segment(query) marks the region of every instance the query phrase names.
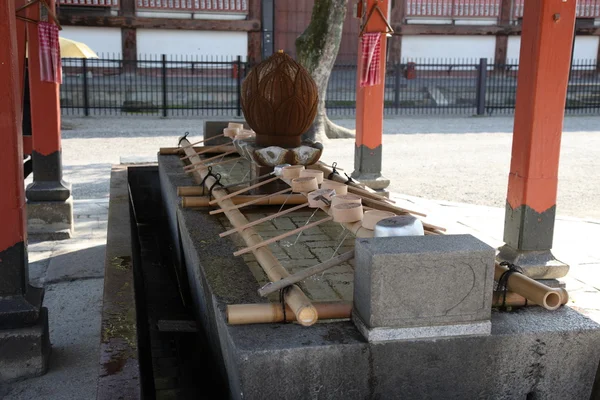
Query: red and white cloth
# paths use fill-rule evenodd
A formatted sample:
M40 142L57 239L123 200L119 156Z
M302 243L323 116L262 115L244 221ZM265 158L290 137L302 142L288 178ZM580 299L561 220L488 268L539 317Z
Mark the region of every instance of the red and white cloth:
M39 53L40 61L41 81L57 83L62 83L61 60L60 55L59 32L58 26L52 23L40 21L38 25Z
M362 56L361 60L362 66L362 72L360 80L360 87L373 86L381 83L380 65L381 53L381 33L377 32L371 33L364 33L361 38L361 44Z

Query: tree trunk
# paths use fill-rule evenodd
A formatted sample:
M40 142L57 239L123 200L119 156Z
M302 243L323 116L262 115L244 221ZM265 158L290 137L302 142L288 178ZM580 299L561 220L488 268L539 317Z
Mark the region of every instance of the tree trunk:
M322 142L329 138L350 138L355 136L355 132L337 125L330 121L326 115L325 102L329 78L335 62L339 49L342 36L343 25L346 15L348 0L315 0L310 23L306 30L296 39L297 61L305 67L315 81L319 91L319 102L317 115L313 124L307 133L303 134L303 139Z

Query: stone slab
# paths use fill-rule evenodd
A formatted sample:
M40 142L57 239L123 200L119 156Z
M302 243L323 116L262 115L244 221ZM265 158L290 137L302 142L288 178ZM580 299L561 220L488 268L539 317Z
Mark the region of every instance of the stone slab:
M71 281L77 279L100 278L104 277L104 261L106 250L105 244L89 245L95 242L89 241L82 246L73 245L67 248L64 248L53 253L47 268L45 282L48 283L54 283L64 281Z
M48 311L46 307L41 308L38 321L33 325L26 327L11 329L0 329L0 385L6 383L42 375L47 372L48 364L48 360L51 349L49 338L48 325Z
M546 279L556 279L566 276L570 269L569 265L555 258L551 250L535 251L524 251L516 250L507 244L498 249L498 253L496 257L498 261L507 261L520 267L525 275L535 280Z
M469 399L473 398L500 399L530 398L588 400L600 357L600 326L567 306L551 312L536 306L510 313L492 312L491 317L492 331L490 335L481 335L368 343L351 320L341 320L304 327L297 324L262 324L231 326L227 324L226 305L265 302L256 292L258 285L242 259L229 256L235 244L217 237L222 228L215 218L199 210L188 210L172 204L181 236L181 249L187 270L199 327L211 343L215 365L229 384L229 397L233 399L308 399L321 398L344 399ZM162 194L174 193L169 180L175 176L165 169L161 174ZM159 170L165 167L159 156Z
M471 235L440 235L436 236L415 236L357 239L355 246L354 308L369 328L402 328L462 324L472 322L490 321L495 250Z
M66 201L58 201L40 202L28 201L26 205L27 209L28 233L30 235L48 240L60 240L72 237L74 230L73 207L73 199L71 195Z
M489 335L491 331L491 322L487 321L459 324L452 324L402 328L390 328L386 327L378 328L369 328L357 313L353 311L352 318L353 322L364 337L370 342L375 342L399 340L418 339L430 338L431 339L453 336L462 336Z

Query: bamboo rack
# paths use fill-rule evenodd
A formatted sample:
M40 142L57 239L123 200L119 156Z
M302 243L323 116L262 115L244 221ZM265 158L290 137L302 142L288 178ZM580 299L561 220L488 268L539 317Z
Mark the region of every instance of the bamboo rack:
M291 310L300 324L304 326L310 326L317 322L319 313L308 298L297 285L292 285L284 293L284 300ZM262 246L251 251L271 282L276 281L288 277L290 274L280 263L267 246ZM246 243L250 247L263 242L262 238L253 228L248 228L241 231L240 233ZM236 227L247 225L249 222L243 214L238 210L225 211L225 214L233 226ZM235 205L230 198L221 199L228 196L227 191L216 187L212 193L221 208L228 208ZM214 177L208 175L208 169L202 167L193 172L197 177L205 181L205 184L210 187L214 185L215 181ZM192 147L185 148L186 155L192 155L189 162L200 161L200 156L193 155L194 151ZM183 139L181 144L190 145L188 139Z
M306 198L300 194L293 194L289 195L279 195L267 198L263 195L241 195L230 198L233 203L237 205L239 204L243 204L250 201L258 201L254 205L280 205L285 203L287 205L294 205L305 204ZM182 205L184 208L205 207L210 207L209 202L213 199L206 196L202 196L200 191L200 195L182 195ZM192 187L196 189L200 187Z

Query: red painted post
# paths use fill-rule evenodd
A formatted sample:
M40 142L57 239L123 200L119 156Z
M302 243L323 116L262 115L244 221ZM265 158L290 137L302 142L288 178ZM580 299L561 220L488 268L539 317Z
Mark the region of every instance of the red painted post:
M15 10L14 1L3 2L0 8L0 17L3 22L0 26L0 36L5 38L4 43L0 48L0 74L3 78L3 83L0 87L0 153L0 220L2 224L0 231L0 296L23 295L28 282L26 245L27 239L27 232L25 226L25 200L23 188L23 156L21 118L21 87L19 82L22 76L19 72L18 52L17 47ZM7 273L9 269L13 273Z
M504 235L505 246L500 249L499 258L520 265L528 276L539 279L563 277L568 271L568 267L554 259L551 253L556 207L560 147L575 23L576 0L525 1L516 104L511 166L509 178Z
M356 131L354 171L351 176L357 179L373 189L385 189L391 182L381 176L383 123L386 61L386 33L387 27L384 21L376 11L366 25L364 32L381 32L380 61L380 69L381 83L371 86L361 87L359 83L363 72L362 63L362 50L359 39L356 97ZM389 0L368 0L365 11L367 15L377 5L385 16L388 17Z
M61 132L61 125L59 91L59 83L41 81L38 30L37 25L29 23L27 27L28 33L28 57L30 92L35 94L30 100L33 149L32 155L34 167L34 181L27 189L26 193L28 201L66 201L70 196L70 185L62 181ZM40 20L40 3L27 8L27 17L34 20ZM55 0L46 1L53 10L55 6Z
M17 24L15 15L15 1L1 1L0 6L0 36L3 40L0 50L0 74L2 81L0 88L0 274L0 363L0 385L8 381L42 374L46 371L49 348L47 310L41 307L43 290L29 286L27 250L27 233L25 221L25 199L23 185L22 111L22 90L21 81L24 74L18 69L24 66L24 60L19 60L20 56L24 57L24 52L17 49Z

